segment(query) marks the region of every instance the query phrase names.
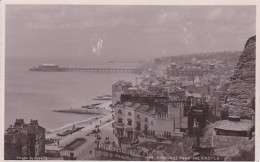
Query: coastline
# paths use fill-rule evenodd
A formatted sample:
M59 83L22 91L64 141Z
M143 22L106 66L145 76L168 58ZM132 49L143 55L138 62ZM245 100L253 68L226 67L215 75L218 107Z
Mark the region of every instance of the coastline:
M102 103L99 104L101 105L98 105L91 109L85 108L78 107L80 108L78 108L74 107L76 108L62 109L56 109L51 111L56 112L68 113L83 114L90 114L103 115L109 113L110 109L110 104L113 102L110 100L106 100Z
M101 116L92 117L86 120L80 121L78 121L74 122L75 127L76 126L77 127L83 126L87 124L90 124L90 122L93 122L97 120L98 119L100 119L104 117L104 115L99 115ZM58 133L59 132L64 131L68 129L71 129L73 125L73 124L73 123L68 123L63 126L55 129L47 130L46 129L46 134Z
M92 122L92 126L99 123L97 122L101 120L103 120L103 122L98 124L100 124L101 127L101 123L102 125L104 121L111 120L112 118L111 111L111 107L108 105L110 105L112 101L107 101L98 106L104 112L101 114L97 114L97 116L92 117L85 120L77 121L76 121L72 123L68 123L61 127L55 129L51 129L51 130L46 129L46 138L51 138L56 136L56 133L58 133L72 128L73 124L77 127L85 127L81 130L89 131L90 130L89 126L91 126L90 122L91 124ZM73 109L74 110L79 110L77 109ZM65 112L68 113L72 113L70 112ZM67 110L71 110L71 109L67 109ZM63 111L62 109L61 111ZM92 130L92 127L91 128Z
M77 109L69 109L57 110L53 110L53 112L69 113L82 114L89 114L100 115L105 113L101 110L99 109L92 110L90 109L86 109L81 108Z

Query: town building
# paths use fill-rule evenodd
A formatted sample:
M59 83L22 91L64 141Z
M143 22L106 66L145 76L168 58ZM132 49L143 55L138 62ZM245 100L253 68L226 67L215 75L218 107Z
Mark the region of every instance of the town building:
M210 94L210 90L208 85L185 85L181 87L184 87L182 88L188 91L190 93L198 93L202 95L208 95Z
M187 131L192 133L194 118L198 121L199 126L202 128L205 126L206 120L207 107L205 97L204 97L198 93L190 93L186 90L180 88L168 89L170 91L166 91L162 85L151 86L146 90L140 90L136 88L130 87L126 92L121 94L121 102L114 106L115 110L115 120L114 125L115 127L114 132L119 144L122 143L130 143L136 140L141 138L138 137L147 137L155 139L155 140L170 139L175 136L183 136Z
M166 70L166 75L169 77L188 77L195 78L196 76L200 77L209 74L213 73L215 69L215 66L211 64L211 65L207 66L210 68L202 67L188 66L180 67L176 67L178 66L174 63L172 63Z
M122 93L125 93L128 89L128 88L132 87L132 83L131 82L127 82L123 80L119 80L119 81L112 85L112 105L114 105L120 102L120 98Z
M6 130L4 140L4 148L5 148L4 152L5 160L19 160L26 159L28 160L32 158L39 157L43 157L45 153L45 128L44 128L39 125L37 120L31 120L30 124L25 124L24 120L22 119L16 119L14 125L10 125L8 129Z
M39 70L40 69L44 71L58 71L59 70L59 66L55 64L43 64L39 66Z
M115 110L116 114L115 129L115 135L118 139L118 143L124 143L129 142L129 143L135 140L140 136L146 136L161 137L166 136L166 134L169 136L174 134L175 130L179 129L178 125L176 122L176 127L175 129L174 116L170 116L169 114L159 113L155 113L156 109L158 109L158 107L154 106L150 106L143 104L129 102L125 102L125 103L118 105L116 105Z
M37 67L30 68L30 71L44 71L51 72L52 71L53 72L60 71L60 69L58 65L54 64L43 64L41 65L40 65Z

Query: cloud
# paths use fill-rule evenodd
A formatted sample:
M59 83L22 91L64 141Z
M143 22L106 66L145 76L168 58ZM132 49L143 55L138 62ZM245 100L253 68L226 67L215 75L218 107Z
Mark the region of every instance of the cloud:
M95 45L98 36L106 35L106 39L105 48L102 49L102 53L111 53L111 55L124 55L139 56L143 55L147 56L165 54L164 50L168 53L188 53L194 51L203 51L211 49L236 50L243 46L243 41L255 33L255 7L251 6L91 6L85 5L81 6L59 5L16 5L7 7L7 19L6 19L8 43L17 45L17 49L11 49L19 51L20 48L29 47L36 40L45 45L44 50L53 51L53 44L70 49L70 54L75 49L79 49L92 51L93 42ZM24 54L30 54L29 48ZM35 48L33 53L38 53ZM64 53L68 51L65 50L59 53Z

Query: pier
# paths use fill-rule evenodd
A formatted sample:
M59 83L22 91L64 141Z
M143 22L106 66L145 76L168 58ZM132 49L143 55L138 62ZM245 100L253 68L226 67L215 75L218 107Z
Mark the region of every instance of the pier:
M134 73L138 71L137 69L124 69L108 68L59 68L59 71L64 72L127 72Z
M130 68L67 68L59 67L58 65L54 64L43 64L37 67L30 68L30 71L47 72L110 72L131 73L138 73L142 70L138 69Z

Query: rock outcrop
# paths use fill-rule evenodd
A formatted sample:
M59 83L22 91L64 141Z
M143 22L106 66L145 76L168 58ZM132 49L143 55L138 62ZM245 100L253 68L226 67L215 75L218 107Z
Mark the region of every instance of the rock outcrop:
M224 107L228 107L229 114L236 115L238 115L245 118L250 118L254 117L255 101L255 64L256 52L255 54L256 48L256 36L253 36L247 40L244 50L242 54L239 59L234 75L231 77L230 81L230 85L227 91L226 105L222 106Z
M225 160L228 161L255 161L255 139L251 139L247 144L243 145L244 144L238 145L242 148L238 149L236 149L235 147L231 148L235 151L238 151L233 154L229 154L228 156L228 153Z
M246 43L242 55L240 56L238 64L232 77L231 77L229 86L226 92L225 104L222 105L222 111L228 111L229 115L237 115L243 118L250 118L254 119L255 113L255 73L256 69L255 65L256 55L256 36L252 36L254 37L249 38ZM233 145L227 146L225 142L219 142L218 144L223 146L216 147L214 151L213 156L226 156L225 160L232 161L254 161L255 145L255 138L253 133L253 138L247 141L235 140ZM213 130L213 125L211 125L204 131L204 136L202 144L210 145L210 138L212 134Z

